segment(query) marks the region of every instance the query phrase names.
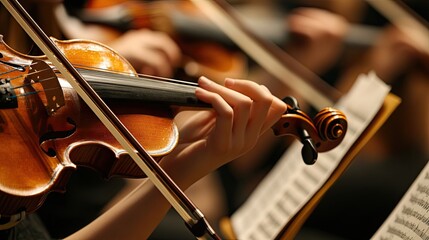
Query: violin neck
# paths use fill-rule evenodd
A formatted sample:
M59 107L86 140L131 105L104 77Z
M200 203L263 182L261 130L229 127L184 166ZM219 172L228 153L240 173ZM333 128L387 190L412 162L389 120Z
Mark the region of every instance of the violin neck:
M150 77L136 77L128 75L108 72L102 72L83 69L79 69L79 72L84 76L87 81L102 99L107 100L121 100L138 102L163 104L179 106L200 107L206 108L211 106L197 99L195 94L196 84L166 79L154 79Z

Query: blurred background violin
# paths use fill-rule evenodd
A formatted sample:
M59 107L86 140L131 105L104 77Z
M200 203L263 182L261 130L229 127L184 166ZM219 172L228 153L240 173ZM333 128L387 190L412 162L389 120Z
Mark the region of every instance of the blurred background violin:
M59 19L61 27L68 38L72 39L76 36L86 36L79 24L72 24L78 19L70 20L76 15L80 21L87 23L92 24L92 30L96 29L96 36L91 36L87 39L94 39L101 42L106 43L113 41L126 31L144 29L149 29L154 31L166 33L173 39L179 47L183 55L182 59L174 75L178 78L195 81L199 76L204 75L218 82L222 82L225 77L242 78L246 76L247 72L247 64L246 59L243 54L209 38L195 37L198 36L203 36L207 29L203 28L195 28L195 26L187 26L189 23L180 24L181 20L176 17L179 12L181 16L187 16L193 19L203 19L202 15L189 1L120 1L88 1L84 6L80 6L78 2L72 1L64 1L65 8L59 7L56 12ZM98 38L103 35L102 39Z

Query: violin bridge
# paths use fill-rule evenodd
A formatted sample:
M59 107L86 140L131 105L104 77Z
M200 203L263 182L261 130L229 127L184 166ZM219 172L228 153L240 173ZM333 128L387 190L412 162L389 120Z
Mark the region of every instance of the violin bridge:
M39 60L34 60L30 66L28 75L26 77L26 81L30 81L40 83L43 87L46 98L45 106L48 114L51 115L55 112L61 107L65 105L65 101L63 92L60 84L56 75L49 65L43 61Z

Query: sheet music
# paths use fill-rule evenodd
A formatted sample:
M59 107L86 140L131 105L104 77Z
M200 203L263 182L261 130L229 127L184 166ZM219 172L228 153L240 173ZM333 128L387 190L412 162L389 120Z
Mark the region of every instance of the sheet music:
M246 201L231 217L231 223L236 235L240 239L274 239L289 220L293 217L327 180L349 149L369 124L381 107L386 96L391 89L374 74L372 74L359 76L350 92L342 97L335 107L345 113L348 121L348 131L342 143L334 149L325 153L320 153L317 162L311 166L305 165L300 154L302 144L298 142L294 143L283 155L276 165L264 179Z
M428 163L396 207L380 228L372 238L373 239L385 240L404 239L429 239L429 163Z

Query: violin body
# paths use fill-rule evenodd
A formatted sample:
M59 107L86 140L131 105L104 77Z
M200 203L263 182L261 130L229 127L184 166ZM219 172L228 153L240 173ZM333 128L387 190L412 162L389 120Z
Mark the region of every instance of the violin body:
M19 71L10 65L0 63L0 80L9 79L17 97L17 108L0 109L0 140L4 145L0 150L1 157L0 174L0 212L2 216L9 216L24 211L28 213L35 211L42 203L50 191L64 191L69 178L78 165L94 168L107 178L117 175L128 177L144 177L144 174L95 115L65 80L57 73L65 104L51 113L46 109L47 99L52 98L47 89L28 78L40 75L30 74L32 61L39 60L47 61L44 56L30 56L19 53L9 48L1 39L0 44L1 61L27 67ZM149 153L156 158L169 153L177 145L178 133L169 108L138 103L111 101L109 105L122 122ZM127 61L105 46L89 41L73 40L75 41L55 41L72 63L80 66L87 66L135 74Z

